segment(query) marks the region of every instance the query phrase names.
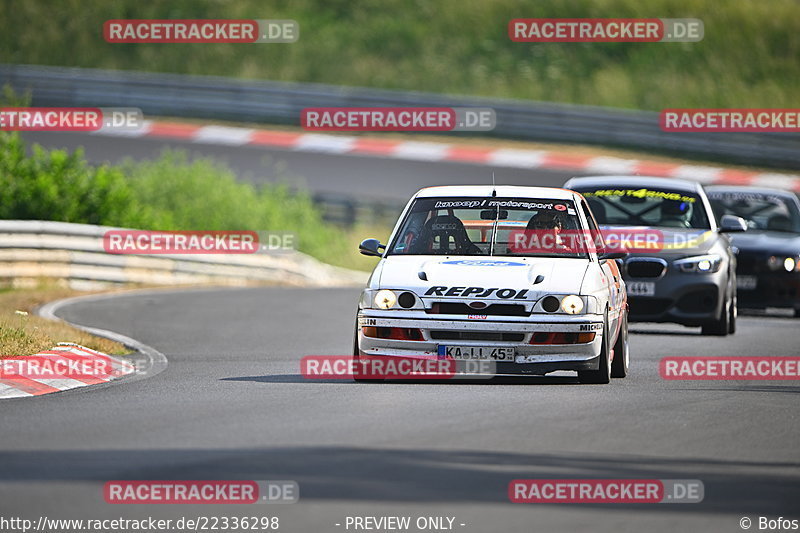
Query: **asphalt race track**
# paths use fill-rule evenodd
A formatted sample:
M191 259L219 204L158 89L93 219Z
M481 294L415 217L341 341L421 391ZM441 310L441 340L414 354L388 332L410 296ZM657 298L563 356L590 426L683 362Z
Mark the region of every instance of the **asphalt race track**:
M166 370L150 378L40 397L3 401L0 438L0 502L5 514L29 518L123 518L278 515L282 532L343 532L346 515L453 516L456 530L466 533L576 531L740 531L739 518L750 517L756 531L759 517L796 517L800 500L799 389L796 382L664 381L657 375L660 357L680 355L798 355L797 320L778 316L741 316L735 337L701 337L698 330L667 325L631 325L632 372L628 378L603 386L580 385L570 376L494 382L357 384L349 381L302 379L299 360L304 356L350 354L358 289L251 288L140 293L66 306L57 313L69 321L119 332L160 350L170 362ZM280 164L316 191L343 191L405 200L416 188L431 184L484 183L488 167L449 163L417 162L163 141L38 133L24 136L48 146L86 146L90 161L151 157L166 145L224 159L244 178L258 180L266 165ZM300 486L299 504L240 506L108 505L101 496L104 481L128 479L170 480L199 479L296 480ZM696 504L511 504L506 491L510 481L519 478L699 479L705 485L705 500ZM501 169L497 183L560 185L569 176L565 173Z
M368 156L302 152L259 146L236 146L203 144L181 139L127 138L74 133L38 132L24 132L23 139L51 148L84 148L87 159L92 163L119 162L126 158L141 159L154 159L166 148L182 150L194 156L201 155L223 161L244 180L261 182L272 179L279 173L315 193L347 193L358 197L392 200L404 205L413 193L421 188L433 185L480 185L491 184L491 171L495 171L497 184L522 185L560 186L576 173L539 169L531 170L437 161L417 161L390 159Z
M800 453L798 449L798 386L771 382L661 381L657 362L665 355L796 355L796 320L777 317L742 317L737 335L721 339L701 337L696 330L675 326L633 325L631 376L606 386L580 385L567 376L495 383L358 384L348 381L307 381L298 374L301 356L349 353L358 290L261 288L148 293L70 305L57 313L70 321L117 331L154 347L169 358L169 368L152 378L100 388L3 402L0 501L21 517L79 518L269 514L281 517L281 530L311 532L340 531L345 515L454 515L457 531L737 531L741 516L792 516L800 496ZM300 483L300 504L227 507L108 505L102 499L102 482L117 479L290 479ZM507 485L514 478L700 479L705 485L705 500L699 504L547 505L508 503Z

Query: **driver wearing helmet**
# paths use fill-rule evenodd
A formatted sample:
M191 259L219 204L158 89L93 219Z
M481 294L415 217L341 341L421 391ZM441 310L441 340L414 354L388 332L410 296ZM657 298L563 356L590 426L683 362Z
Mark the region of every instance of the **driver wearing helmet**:
M557 235L563 227L563 225L561 218L558 214L545 211L540 211L531 218L527 225L527 230L553 230Z
M533 237L536 236L538 241L542 243L542 247L549 247L555 250L563 251L568 248L560 235L564 225L561 216L557 213L546 211L540 211L532 216L526 227L526 233Z

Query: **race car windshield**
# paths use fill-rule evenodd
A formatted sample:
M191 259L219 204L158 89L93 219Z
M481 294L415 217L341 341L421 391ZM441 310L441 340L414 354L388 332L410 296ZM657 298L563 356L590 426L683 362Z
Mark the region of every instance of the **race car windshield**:
M626 226L630 225L690 229L710 229L710 224L704 204L699 196L691 192L646 188L595 188L576 188L586 199L599 224L609 226Z
M741 217L745 219L750 230L759 230L800 233L800 212L796 203L787 198L772 194L752 191L709 191L708 195L715 215L719 218L727 214Z
M414 201L389 249L389 255L446 255L556 257L587 258L588 247L574 247L565 242L565 236L581 234L581 224L573 201L532 198L467 197L441 197L437 198L420 198Z

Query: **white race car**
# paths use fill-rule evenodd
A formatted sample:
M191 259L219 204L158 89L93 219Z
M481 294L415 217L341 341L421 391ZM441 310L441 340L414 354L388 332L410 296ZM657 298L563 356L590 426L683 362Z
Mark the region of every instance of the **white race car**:
M371 238L360 243L362 254L381 257L360 299L354 345L354 358L390 357L493 361L496 374L544 374L555 371L577 371L581 383L608 383L611 377L626 377L629 363L626 290L616 260L626 254L604 251L601 234L584 197L574 192L556 188L497 186L447 186L422 189L408 202L386 246Z

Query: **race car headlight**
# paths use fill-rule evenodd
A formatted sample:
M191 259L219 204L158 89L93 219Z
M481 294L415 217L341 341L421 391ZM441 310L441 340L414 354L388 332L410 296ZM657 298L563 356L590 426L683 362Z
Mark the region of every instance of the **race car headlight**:
M713 273L718 271L722 263L721 255L713 254L690 257L674 261L674 265L682 272L709 273Z
M397 297L393 291L386 289L382 289L384 290L380 290L375 294L374 301L375 306L379 309L389 309L393 307L397 301Z
M550 314L554 313L573 314L597 314L600 307L596 297L589 295L581 296L573 294L552 294L544 297L534 305L533 313L545 313Z
M565 313L570 314L580 314L584 307L584 303L580 296L574 295L568 295L563 297L561 301L561 308Z
M424 309L424 304L420 298L416 296L414 292L400 289L371 289L367 288L362 292L359 304L359 309L399 310L419 310Z

